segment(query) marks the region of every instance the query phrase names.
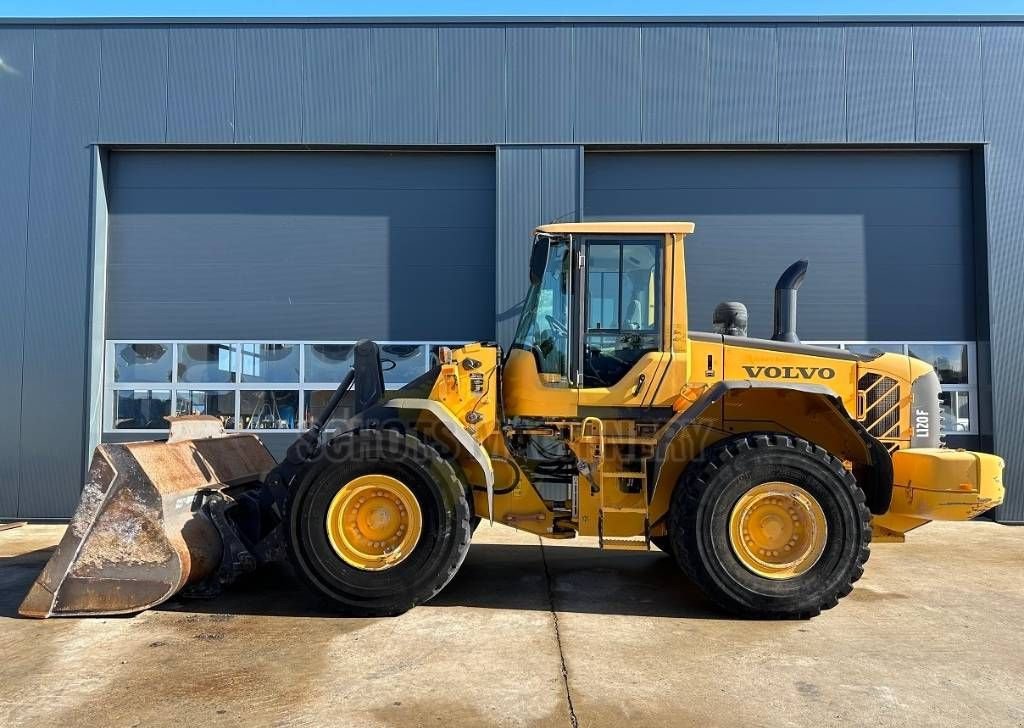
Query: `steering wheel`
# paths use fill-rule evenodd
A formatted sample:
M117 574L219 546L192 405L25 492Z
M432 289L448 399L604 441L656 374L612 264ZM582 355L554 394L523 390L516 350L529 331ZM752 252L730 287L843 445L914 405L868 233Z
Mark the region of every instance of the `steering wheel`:
M546 315L545 318L549 326L557 335L565 337L568 336L568 329L564 324L550 315Z

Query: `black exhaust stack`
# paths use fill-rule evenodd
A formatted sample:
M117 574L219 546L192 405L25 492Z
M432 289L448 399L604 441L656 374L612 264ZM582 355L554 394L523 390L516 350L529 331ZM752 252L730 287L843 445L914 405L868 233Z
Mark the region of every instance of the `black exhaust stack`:
M809 262L805 259L794 263L786 269L780 277L775 287L774 298L774 330L772 340L796 343L800 343L796 331L797 309L797 295L806 273Z

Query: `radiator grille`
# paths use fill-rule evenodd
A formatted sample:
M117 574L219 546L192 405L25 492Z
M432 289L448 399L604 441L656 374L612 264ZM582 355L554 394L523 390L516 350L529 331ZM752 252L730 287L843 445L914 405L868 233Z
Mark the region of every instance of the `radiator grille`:
M898 382L893 378L874 373L865 373L858 382L858 387L861 393L864 410L860 418L868 432L880 440L894 440L900 438L900 387Z

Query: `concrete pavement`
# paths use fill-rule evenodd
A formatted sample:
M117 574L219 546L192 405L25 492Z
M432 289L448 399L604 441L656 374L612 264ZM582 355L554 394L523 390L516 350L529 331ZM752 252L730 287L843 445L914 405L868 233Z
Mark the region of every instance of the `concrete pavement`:
M272 725L432 726L436 725L613 726L1024 725L1024 529L985 523L933 524L909 535L907 545L875 545L864 579L837 608L807 622L758 622L733 619L712 608L662 553L601 553L591 539L544 543L506 528L481 525L460 575L432 602L398 618L350 620L321 613L284 568L266 570L213 601L176 601L134 617L35 621L15 617L18 603L60 536L61 527L32 525L0 534L0 726Z

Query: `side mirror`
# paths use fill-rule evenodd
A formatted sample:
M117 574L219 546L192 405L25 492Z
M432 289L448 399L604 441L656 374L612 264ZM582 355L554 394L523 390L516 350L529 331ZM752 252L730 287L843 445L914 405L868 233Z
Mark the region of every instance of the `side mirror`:
M535 237L530 260L529 274L531 284L535 285L539 284L543 277L544 272L549 254L550 244L550 239L546 236L539 235Z

